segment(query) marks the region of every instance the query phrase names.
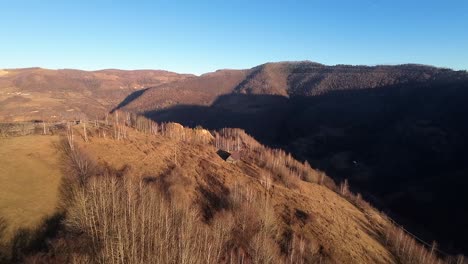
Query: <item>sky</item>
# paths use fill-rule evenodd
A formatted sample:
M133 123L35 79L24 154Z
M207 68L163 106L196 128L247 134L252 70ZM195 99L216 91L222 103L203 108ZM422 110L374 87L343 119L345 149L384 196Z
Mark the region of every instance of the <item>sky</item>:
M365 0L251 1L237 0L199 1L155 0L150 1L86 0L75 1L21 0L0 0L0 68L40 67L53 69L70 68L93 70L109 68L132 69L161 69L184 73L199 74L225 68L238 69L250 68L266 62L308 60L330 65L341 64L363 65L417 63L463 70L468 70L468 0Z

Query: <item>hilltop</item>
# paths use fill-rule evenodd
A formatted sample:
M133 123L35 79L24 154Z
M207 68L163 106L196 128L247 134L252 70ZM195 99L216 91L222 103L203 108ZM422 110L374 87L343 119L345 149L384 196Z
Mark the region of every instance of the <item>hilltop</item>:
M218 96L231 93L235 87L245 79L251 70L220 70L215 72L202 75L198 77L176 81L149 88L143 91L134 93L115 108L120 109L124 109L128 111L139 112L149 111L159 109L164 109L179 105L195 105L210 106L216 100Z
M316 96L338 91L376 89L394 86L422 83L449 82L467 78L466 72L446 69L423 65L409 64L390 66L385 65L377 66L362 66L342 65L330 66L308 61L301 61L297 62L266 63L247 70L221 70L203 75L186 81L169 83L149 89L120 107L127 109L143 111L164 108L179 104L210 105L218 95L235 94L277 95L291 98L305 96ZM171 91L182 91L177 100L170 101ZM184 93L194 93L195 99L184 95ZM165 93L169 91L169 96Z

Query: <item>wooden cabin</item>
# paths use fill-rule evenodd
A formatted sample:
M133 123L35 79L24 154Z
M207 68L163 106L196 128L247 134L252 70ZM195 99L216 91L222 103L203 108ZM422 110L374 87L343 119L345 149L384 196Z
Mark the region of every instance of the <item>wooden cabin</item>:
M236 163L240 160L241 156L241 155L240 151L238 151L228 152L220 149L220 150L217 151L217 154L224 160L229 163L235 164Z

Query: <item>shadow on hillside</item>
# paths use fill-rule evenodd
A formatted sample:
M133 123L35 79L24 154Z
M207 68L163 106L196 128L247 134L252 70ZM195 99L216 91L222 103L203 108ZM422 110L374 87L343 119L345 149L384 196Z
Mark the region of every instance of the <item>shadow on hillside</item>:
M290 152L299 159L308 161L316 168L323 170L337 181L348 178L355 191L362 192L366 198L426 239L435 239L447 250L461 250L468 253L468 230L463 226L468 220L468 212L460 212L467 198L468 179L462 175L468 173L468 121L468 86L466 82L454 80L453 82L409 84L368 89L337 91L318 96L289 98L271 95L230 94L219 96L211 106L179 105L167 109L145 112L146 116L160 122L176 122L192 127L199 125L209 129L219 129L225 127L238 127L244 129L262 143L274 147L280 147Z
M57 238L60 232L63 228L64 212L57 212L52 215L48 216L41 220L37 227L31 229L21 228L15 231L12 237L6 242L6 238L2 238L0 233L0 263L24 263L25 258L35 256L42 256L44 252L49 252L51 249L51 245L50 241ZM63 253L57 251L60 248L54 248L55 253Z
M262 142L268 144L273 144L279 130L283 121L287 116L290 110L290 106L287 98L280 96L272 96L268 95L252 96L236 94L219 96L210 107L191 105L179 105L167 109L147 112L144 115L160 122L177 122L190 127L194 127L200 125L208 129L220 129L226 127L237 127L245 129L249 133L254 135Z
M129 95L121 102L115 107L111 110L111 113L118 109L125 107L133 101L137 99L146 92L149 88L145 88L134 92Z

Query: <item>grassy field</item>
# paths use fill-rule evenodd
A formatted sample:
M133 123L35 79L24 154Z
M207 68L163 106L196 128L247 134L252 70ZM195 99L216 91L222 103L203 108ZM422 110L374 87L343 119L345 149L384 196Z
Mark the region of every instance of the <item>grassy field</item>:
M0 138L0 216L5 217L8 223L10 234L20 227L31 228L38 224L41 219L54 213L57 205L57 199L58 191L61 175L58 165L58 154L52 143L59 141L57 136L44 136L34 135L30 136L4 138Z

